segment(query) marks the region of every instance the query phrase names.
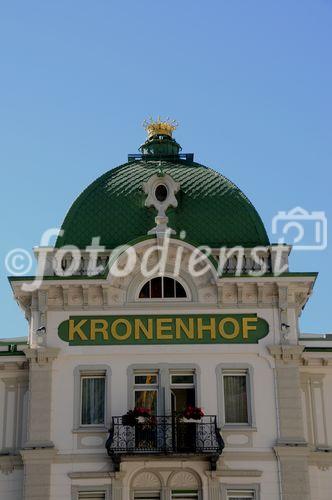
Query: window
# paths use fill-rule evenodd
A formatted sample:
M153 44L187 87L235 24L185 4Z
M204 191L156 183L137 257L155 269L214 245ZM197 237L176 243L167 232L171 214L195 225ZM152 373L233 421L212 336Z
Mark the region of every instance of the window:
M174 374L171 374L171 385L175 385L180 384L182 385L185 384L193 385L194 383L194 374L178 373Z
M78 500L105 500L106 498L105 492L93 492L88 491L84 492L80 492L78 496Z
M170 374L170 385L171 407L171 412L176 413L185 410L186 407L191 406L195 406L196 401L195 380L195 376L194 372L175 372Z
M225 424L248 424L248 403L247 380L248 379L247 370L241 370L237 371L229 370L230 371L223 370L224 407Z
M136 491L138 492L134 492L134 500L159 500L160 498L160 492L148 491Z
M163 276L154 278L144 284L140 291L139 295L139 299L162 299L187 298L187 294L182 284L173 278Z
M255 424L254 405L253 369L251 365L247 364L226 364L222 363L216 367L217 381L218 403L218 418L220 426L228 426L234 429L243 427L248 428L249 426L252 430L256 430Z
M158 398L158 380L159 376L158 372L141 372L136 372L134 375L134 407L142 407L148 409L150 409L152 414L157 414Z
M111 369L109 365L101 364L93 365L79 365L75 367L74 372L73 416L73 433L78 432L89 431L93 428L95 432L106 432L110 422L111 413L110 402L110 391Z
M150 408L153 414L158 416L171 415L175 412L180 412L189 405L194 406L200 404L200 374L199 367L193 364L162 363L161 367L155 364L137 364L129 366L128 371L128 408L132 409L136 406Z
M227 493L227 500L254 500L257 498L254 490L228 490Z
M172 500L197 500L198 498L198 491L196 490L173 490L172 493Z
M168 194L168 190L166 185L162 184L159 184L155 189L155 196L158 201L162 203L163 202L167 199Z
M72 485L71 492L71 500L111 500L111 485L97 486L90 486L76 485Z
M105 421L105 374L95 375L89 375L81 375L81 425L104 425Z

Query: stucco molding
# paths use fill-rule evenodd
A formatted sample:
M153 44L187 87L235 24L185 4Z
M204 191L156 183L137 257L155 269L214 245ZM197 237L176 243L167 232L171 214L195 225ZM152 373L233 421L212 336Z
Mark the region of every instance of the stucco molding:
M173 489L197 489L197 490L202 488L202 482L199 474L195 471L189 468L185 468L177 471L172 472L169 476L167 482L167 486Z
M283 445L279 446L279 445L273 448L279 458L292 459L295 457L309 458L310 450L307 446L293 446Z
M54 463L60 464L83 463L96 463L101 465L105 465L109 464L109 458L105 455L105 451L98 453L93 452L63 453L58 453L54 459Z
M25 358L18 360L20 361L0 362L0 371L1 375L0 379L8 374L8 372L20 372L25 371L27 374L27 367L28 369L27 363Z
M159 491L164 485L163 479L161 475L156 470L146 469L141 469L131 478L131 489L151 489Z
M309 454L308 461L309 465L313 466L317 466L319 470L325 471L329 470L332 466L332 447L330 451L314 451Z
M221 468L214 472L215 476L218 477L261 477L263 473L262 470L256 469L232 469L226 466L222 466Z
M4 475L8 475L11 473L16 469L20 469L24 466L23 465L22 459L20 455L7 455L1 456L0 454L0 472L4 474Z
M111 471L78 471L76 472L70 472L67 474L69 478L73 480L82 479L107 479L114 478L115 476L115 472Z
M268 461L266 462L271 462L275 461L275 456L273 451L260 451L254 450L250 451L246 450L236 451L225 450L222 455L222 461L226 463L231 462L243 461L248 462L262 462Z
M303 349L304 351L304 346L298 345L271 345L266 347L270 353L275 359L277 362L292 363L298 363L302 357Z
M51 348L39 347L35 348L25 347L22 349L25 354L27 359L33 364L36 364L40 366L50 365L57 357L60 351L60 348Z
M53 463L58 451L56 448L38 448L34 449L27 449L19 450L24 464L38 464L43 463L41 464L49 463L49 464Z

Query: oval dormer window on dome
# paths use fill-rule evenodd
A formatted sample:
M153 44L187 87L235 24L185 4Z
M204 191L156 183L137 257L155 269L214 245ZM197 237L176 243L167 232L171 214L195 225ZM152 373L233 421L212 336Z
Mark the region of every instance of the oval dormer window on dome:
M138 299L188 299L187 293L183 285L178 281L170 277L163 276L161 277L156 277L146 282L142 287L139 293Z
M164 184L158 184L155 189L155 196L158 202L164 202L167 198L168 194L168 190L166 185Z

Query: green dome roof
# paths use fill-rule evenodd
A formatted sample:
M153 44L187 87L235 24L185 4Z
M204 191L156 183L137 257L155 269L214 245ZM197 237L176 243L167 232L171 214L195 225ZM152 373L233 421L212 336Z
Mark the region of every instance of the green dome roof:
M180 183L180 189L176 196L179 207L167 209L168 226L176 231L177 237L182 229L186 231L186 240L198 244L213 247L241 245L247 247L270 244L262 220L249 200L231 181L215 171L197 163L178 159L174 161L141 160L141 159L124 164L105 173L84 190L71 207L62 225L65 234L57 239L56 248L65 245L75 245L82 249L91 244L92 237L100 236L100 244L110 249L146 235L155 225L154 219L157 214L156 209L144 207L146 196L141 186L153 175L161 171L168 174L176 181Z

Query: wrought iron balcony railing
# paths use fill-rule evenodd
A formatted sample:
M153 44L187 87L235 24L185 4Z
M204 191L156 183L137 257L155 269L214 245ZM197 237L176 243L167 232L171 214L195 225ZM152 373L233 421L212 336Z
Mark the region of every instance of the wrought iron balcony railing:
M109 437L106 443L106 448L117 469L123 455L144 455L151 454L168 455L199 454L205 456L210 459L212 471L215 468L216 462L224 447L224 442L217 427L216 416L204 416L198 421L184 421L176 416L154 416L145 421L142 419L134 425L125 425L128 423L121 417L113 417Z

